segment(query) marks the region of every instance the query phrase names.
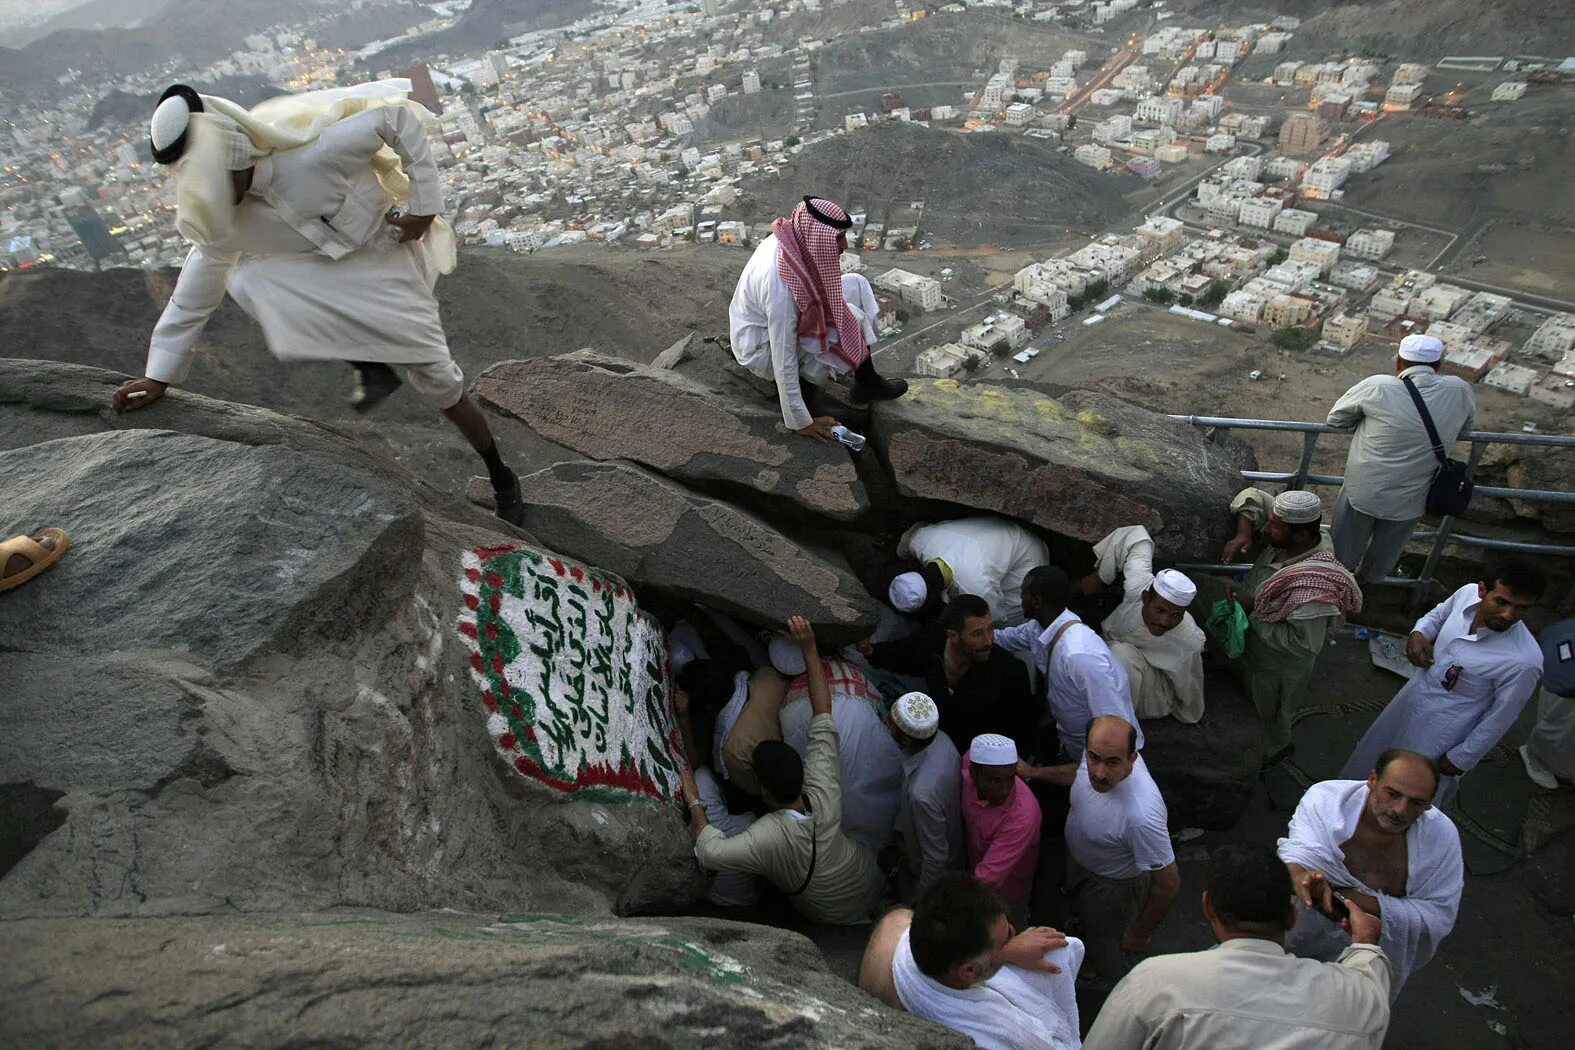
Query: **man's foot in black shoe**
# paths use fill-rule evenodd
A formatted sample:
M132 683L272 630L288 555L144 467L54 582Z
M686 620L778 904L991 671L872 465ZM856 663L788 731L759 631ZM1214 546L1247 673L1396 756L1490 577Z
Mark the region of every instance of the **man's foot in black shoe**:
M524 506L518 476L509 471L512 483L506 487L494 489L496 516L514 526L521 526L524 518Z
M860 403L873 401L898 399L908 391L908 383L902 379L886 379L877 375L872 378L860 377L855 380L851 392L852 400Z
M366 413L378 405L401 386L402 382L398 375L389 365L379 362L352 362L356 375L349 404L359 413Z

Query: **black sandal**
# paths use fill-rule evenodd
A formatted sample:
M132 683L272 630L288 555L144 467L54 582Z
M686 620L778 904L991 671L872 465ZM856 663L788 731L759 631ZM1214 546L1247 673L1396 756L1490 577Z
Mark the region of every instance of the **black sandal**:
M508 523L517 527L523 525L524 513L524 504L517 474L513 482L507 489L494 491L496 516Z

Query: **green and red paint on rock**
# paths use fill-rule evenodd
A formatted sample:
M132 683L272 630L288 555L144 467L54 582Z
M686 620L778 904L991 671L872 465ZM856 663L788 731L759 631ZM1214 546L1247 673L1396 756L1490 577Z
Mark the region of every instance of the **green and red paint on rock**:
M666 651L661 627L640 608L627 585L584 566L524 547L509 545L465 552L460 586L464 605L456 627L470 647L472 676L479 688L490 734L502 757L514 770L556 790L605 801L677 799L681 748L671 707Z

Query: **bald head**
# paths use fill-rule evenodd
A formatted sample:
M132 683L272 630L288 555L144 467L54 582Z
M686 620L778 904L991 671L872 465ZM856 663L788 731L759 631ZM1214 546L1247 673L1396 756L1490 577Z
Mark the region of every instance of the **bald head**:
M1099 716L1090 720L1087 726L1086 760L1089 783L1096 792L1105 793L1113 790L1130 776L1137 760L1137 732L1136 727L1119 716Z

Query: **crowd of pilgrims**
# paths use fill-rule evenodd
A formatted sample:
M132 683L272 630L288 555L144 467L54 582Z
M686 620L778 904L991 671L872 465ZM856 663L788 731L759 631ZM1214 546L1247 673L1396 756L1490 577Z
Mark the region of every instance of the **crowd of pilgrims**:
M1150 956L1151 938L1182 889L1165 799L1144 761L1144 719L1203 720L1205 649L1237 678L1257 712L1262 766L1270 769L1291 754L1291 707L1308 683L1329 632L1362 601L1355 579L1329 554L1316 494L1246 489L1229 506L1239 526L1223 557L1251 559L1240 581L1155 568L1153 540L1142 526L1120 527L1095 546L1093 571L1075 578L1053 563L1046 543L1021 524L986 516L911 527L880 578L888 603L872 636L823 653L808 622L796 616L777 632L752 633L722 615L698 611L668 632L675 701L689 771L682 783L699 865L714 873L709 901L720 906L793 908L811 923L872 926L859 985L888 1004L961 1031L985 1048L1380 1047L1394 999L1453 927L1465 876L1455 824L1435 807L1509 727L1538 683L1542 655L1521 619L1545 586L1539 569L1516 561L1493 567L1418 620L1407 647L1417 671L1354 751L1341 777L1309 788L1277 844L1241 842L1212 849L1201 907L1220 945L1210 952ZM1246 630L1198 626L1218 603L1239 608Z

